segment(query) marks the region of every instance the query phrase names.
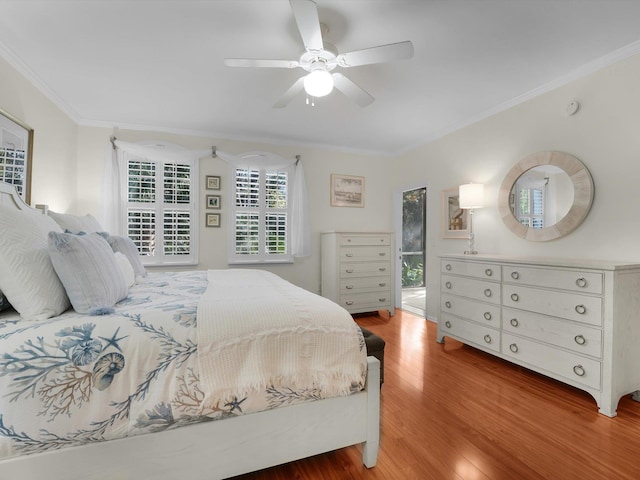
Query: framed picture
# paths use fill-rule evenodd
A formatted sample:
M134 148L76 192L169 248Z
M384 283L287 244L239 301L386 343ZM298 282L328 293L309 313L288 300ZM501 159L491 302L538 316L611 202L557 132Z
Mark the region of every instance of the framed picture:
M365 181L364 177L338 174L331 174L330 205L336 207L364 207Z
M461 238L465 239L468 238L468 214L467 210L460 209L459 204L459 187L453 187L442 191L442 234L443 238L450 238L454 239Z
M221 207L221 196L219 195L206 195L206 208L213 209L220 209Z
M34 130L5 111L0 110L0 181L14 185L20 196L26 203L30 203L31 185L31 175L33 140Z
M206 227L220 227L220 214L218 213L206 213Z
M220 190L221 186L221 177L219 176L207 175L206 178L206 189L209 190Z

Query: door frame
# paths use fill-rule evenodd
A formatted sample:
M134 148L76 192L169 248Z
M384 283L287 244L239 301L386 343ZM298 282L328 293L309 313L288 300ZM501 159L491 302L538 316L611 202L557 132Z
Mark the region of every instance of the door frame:
M393 224L395 235L394 251L395 259L395 287L394 285L396 304L396 308L402 308L402 239L403 193L407 191L425 188L425 226L425 262L424 266L425 284L425 290L427 285L428 241L428 221L429 189L430 189L428 181L406 184L395 188L393 192ZM426 295L424 309L426 318L427 307L426 303Z

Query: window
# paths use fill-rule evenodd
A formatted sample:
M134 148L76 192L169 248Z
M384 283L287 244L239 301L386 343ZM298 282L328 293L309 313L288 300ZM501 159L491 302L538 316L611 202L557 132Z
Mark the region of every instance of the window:
M291 204L289 196L292 172L292 166L275 171L255 168L235 168L235 199L233 203L231 215L233 220L229 263L256 263L289 262L293 261L291 250L290 232Z
M143 263L149 265L172 264L197 264L197 250L196 246L197 232L197 195L195 190L197 182L192 182L192 178L197 178L197 165L195 161L167 162L131 157L123 164L126 169L127 193L126 211L124 217L127 235L134 241L143 257Z

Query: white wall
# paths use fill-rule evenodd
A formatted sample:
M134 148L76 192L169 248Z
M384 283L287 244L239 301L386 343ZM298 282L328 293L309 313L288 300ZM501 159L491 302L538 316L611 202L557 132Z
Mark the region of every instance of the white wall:
M398 185L423 179L430 187L428 193L428 265L427 306L429 319L437 319L439 304L438 255L445 253L462 253L467 245L465 240L442 239L441 222L441 190L472 181L485 183L486 207L475 213L476 249L482 253L560 257L595 258L640 262L638 243L640 232L637 209L640 204L640 189L636 186L640 174L640 54L602 70L406 153L396 160L393 184ZM542 243L525 241L512 234L500 220L496 204L499 187L508 170L521 159L531 153L546 150L565 151L578 157L591 172L595 185L595 199L590 213L578 229L564 238ZM565 107L573 97L581 103L581 110L574 116L565 115Z
M77 179L76 160L77 125L54 104L3 59L0 56L0 108L12 115L34 129L31 204L46 203L54 210L63 211L75 207L75 192Z
M191 149L207 149L214 145L220 150L235 154L258 150L269 151L288 158L300 154L304 166L310 205L310 221L312 241L312 253L310 257L297 259L293 265L263 266L293 283L319 294L320 284L320 270L319 233L328 230L391 230L391 192L388 180L389 159L356 155L325 150L253 143L220 139L176 135L158 132L119 130L115 133L118 139L126 141L156 140L170 142ZM200 204L199 269L227 268L227 206L231 198L225 189L230 179L225 161L211 158L200 160ZM112 130L92 127L80 127L78 139L78 207L74 213L98 213L100 182L104 156ZM329 190L331 172L365 176L365 208L342 208L330 207ZM204 190L205 175L220 175L222 179L222 228L208 228L204 226L205 212L205 195L216 192Z

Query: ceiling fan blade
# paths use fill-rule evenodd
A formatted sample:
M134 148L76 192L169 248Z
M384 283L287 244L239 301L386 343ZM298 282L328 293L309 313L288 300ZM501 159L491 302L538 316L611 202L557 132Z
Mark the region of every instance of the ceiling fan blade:
M292 60L281 60L259 59L246 59L228 58L224 60L224 65L231 67L255 67L278 68L295 68L299 66L298 61Z
M414 49L411 41L404 41L402 42L394 43L351 52L343 53L337 56L337 62L342 67L351 67L378 63L411 58L413 55Z
M273 108L282 108L288 105L293 98L304 89L304 76L298 79L278 100L273 106Z
M376 99L367 92L345 76L340 73L333 73L334 84L335 88L351 99L357 104L362 107L365 107L371 104Z
M290 5L306 50L311 51L319 51L324 48L319 18L316 3L312 0L290 0Z

